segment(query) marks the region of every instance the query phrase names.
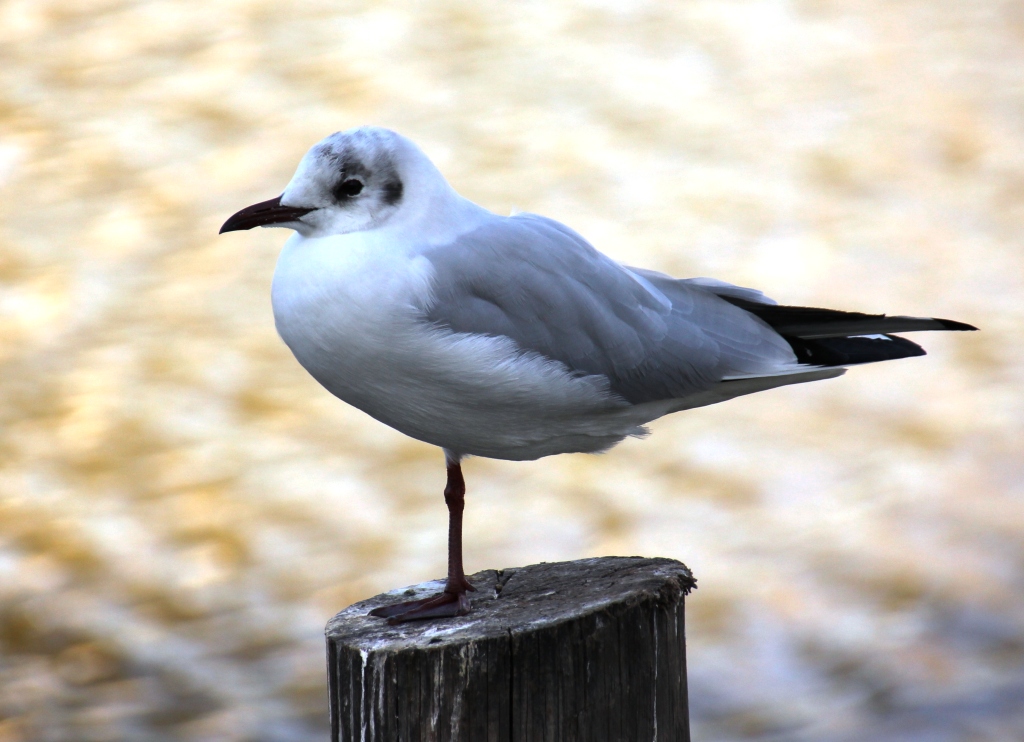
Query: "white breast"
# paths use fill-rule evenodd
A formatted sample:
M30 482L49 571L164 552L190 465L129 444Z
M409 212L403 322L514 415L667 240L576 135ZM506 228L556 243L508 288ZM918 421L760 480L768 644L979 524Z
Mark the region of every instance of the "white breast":
M283 250L274 275L272 298L277 330L302 365L331 393L409 436L461 453L511 459L529 459L560 452L602 450L629 435L644 432L637 426L657 416L611 398L603 378L573 378L561 364L520 351L510 339L453 333L426 324L421 309L429 304L433 276L428 260L415 254L402 254L380 243L371 232L315 239L292 236Z

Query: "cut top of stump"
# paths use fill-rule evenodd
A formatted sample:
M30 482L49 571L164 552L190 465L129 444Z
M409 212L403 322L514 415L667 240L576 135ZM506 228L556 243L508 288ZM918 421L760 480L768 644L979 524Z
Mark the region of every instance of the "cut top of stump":
M337 646L345 646L360 652L397 651L408 648L435 649L448 644L456 644L540 629L606 609L610 606L652 601L656 604L672 605L696 586L689 568L680 562L665 558L603 557L560 563L543 563L520 568L482 571L468 577L477 591L471 594L472 611L468 616L417 621L391 626L383 619L367 615L373 608L428 596L444 589L444 580L438 580L388 592L353 605L336 615L326 626L327 639Z

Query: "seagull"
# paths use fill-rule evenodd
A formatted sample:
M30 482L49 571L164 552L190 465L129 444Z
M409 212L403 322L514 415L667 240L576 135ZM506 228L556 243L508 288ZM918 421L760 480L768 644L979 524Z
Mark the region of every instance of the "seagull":
M222 225L221 233L260 227L283 227L294 231L281 252L271 286L276 329L301 365L330 393L400 432L443 449L448 473L444 496L449 515L447 582L439 595L373 610L391 623L465 615L472 610L461 550L465 488L460 462L466 456L528 461L555 454L604 451L629 436L645 436L647 423L668 414L782 386L838 377L851 365L925 355L921 346L892 333L929 330L976 330L972 325L943 319L885 315L780 305L759 291L708 278L677 279L656 271L626 266L604 255L568 226L534 213L500 216L459 195L417 144L384 127L361 127L329 135L310 149L280 196L239 210Z

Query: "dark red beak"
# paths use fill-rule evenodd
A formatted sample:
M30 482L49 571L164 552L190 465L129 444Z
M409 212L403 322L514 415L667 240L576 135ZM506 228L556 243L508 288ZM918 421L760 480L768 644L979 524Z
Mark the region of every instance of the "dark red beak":
M221 234L232 231L247 230L256 227L293 222L314 209L310 208L285 206L280 203L281 196L246 207L233 215L223 224L219 231Z

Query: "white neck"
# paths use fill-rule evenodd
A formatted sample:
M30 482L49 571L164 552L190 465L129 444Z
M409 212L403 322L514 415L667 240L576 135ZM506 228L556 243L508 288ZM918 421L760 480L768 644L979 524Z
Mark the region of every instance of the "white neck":
M447 241L474 228L487 219L495 216L492 212L459 195L429 158L410 140L402 138L403 155L400 159L400 172L405 189L401 208L375 231L382 231L390 237L404 237L423 244L436 244Z

